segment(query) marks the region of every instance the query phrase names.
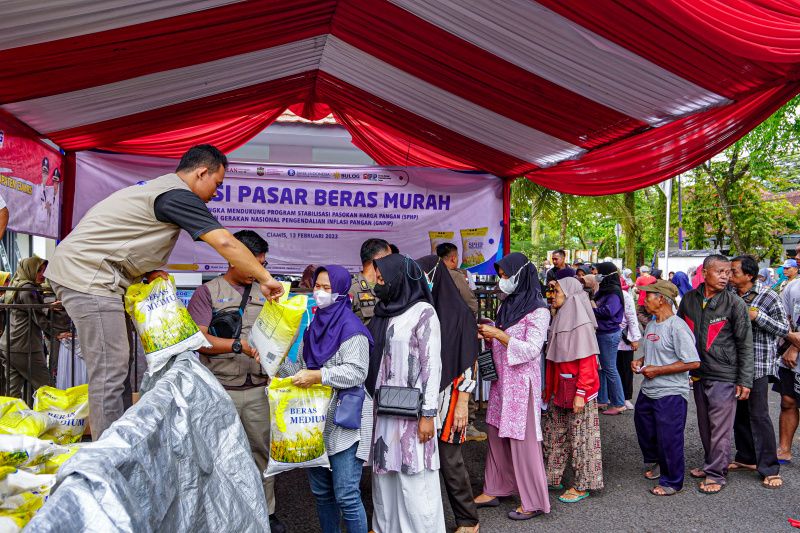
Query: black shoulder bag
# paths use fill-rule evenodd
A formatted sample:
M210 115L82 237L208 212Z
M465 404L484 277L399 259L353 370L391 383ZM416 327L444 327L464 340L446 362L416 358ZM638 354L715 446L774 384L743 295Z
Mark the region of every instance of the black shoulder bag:
M250 293L253 285L251 284L244 288L241 304L237 310L218 312L214 313L208 328L209 333L214 336L229 339L239 339L242 331L242 323L244 310L248 302Z

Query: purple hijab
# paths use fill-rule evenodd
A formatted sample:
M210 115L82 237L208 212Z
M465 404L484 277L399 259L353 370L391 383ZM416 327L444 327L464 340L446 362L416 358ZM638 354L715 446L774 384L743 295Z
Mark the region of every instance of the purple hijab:
M320 369L335 353L343 342L357 335L365 335L371 345L373 341L369 332L358 317L353 313L348 293L351 285L351 276L345 268L337 265L329 265L316 268L313 278L314 285L320 272L326 271L330 279L331 292L339 295L335 303L325 308L318 308L316 314L306 330L303 339L303 357L307 368L314 370Z

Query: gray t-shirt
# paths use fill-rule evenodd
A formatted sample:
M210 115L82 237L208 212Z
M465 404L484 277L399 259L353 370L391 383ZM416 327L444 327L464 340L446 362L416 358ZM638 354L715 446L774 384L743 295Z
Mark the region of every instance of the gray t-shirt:
M677 316L673 315L660 323L655 320L650 321L647 326L642 341L644 345L644 366L666 366L680 361L685 363L700 362L693 335L687 324ZM672 395L682 395L688 400L690 390L689 385L689 372L684 372L675 374L659 376L652 379L645 378L640 391L653 400Z

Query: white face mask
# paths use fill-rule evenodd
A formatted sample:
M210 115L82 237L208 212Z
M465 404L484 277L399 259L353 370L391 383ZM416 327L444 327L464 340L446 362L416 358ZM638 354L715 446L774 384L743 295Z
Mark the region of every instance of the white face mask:
M335 303L339 296L340 295L336 293L332 293L322 290L315 290L313 294L318 307L323 309Z
M510 295L517 289L519 277L522 271L528 263L526 263L514 275L509 278L501 278L498 283L498 287L503 293Z
M516 290L517 284L516 282L509 278L504 278L499 280L498 286L500 290L506 294L512 294Z

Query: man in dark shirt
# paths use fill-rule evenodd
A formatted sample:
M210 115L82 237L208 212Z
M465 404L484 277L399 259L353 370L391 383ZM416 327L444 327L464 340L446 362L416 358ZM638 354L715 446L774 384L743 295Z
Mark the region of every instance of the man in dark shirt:
M566 260L566 253L564 249L560 249L553 252L552 255L553 268L547 271L545 285L549 284L552 281L557 281L556 275L558 271L568 267Z

